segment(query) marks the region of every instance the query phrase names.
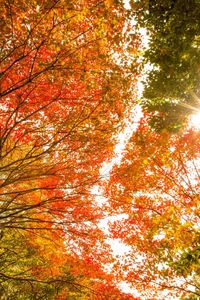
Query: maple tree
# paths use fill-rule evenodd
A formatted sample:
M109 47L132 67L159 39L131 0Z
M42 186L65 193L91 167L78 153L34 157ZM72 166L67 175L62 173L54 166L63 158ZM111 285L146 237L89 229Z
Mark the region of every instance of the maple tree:
M172 136L162 128L175 129L165 120L156 125L160 135L148 127L147 122L153 115L157 115L157 103L148 103L149 114L142 119L138 128L128 143L121 164L114 167L108 184L99 170L113 156L118 132L123 129L135 103L133 90L138 77L137 49L140 43L138 33L132 33L133 1L131 10L126 10L122 0L39 1L1 0L0 5L2 35L0 39L1 48L0 156L0 297L11 299L76 299L85 300L116 299L123 300L141 299L120 291L118 285L123 279L140 291L141 297L158 297L164 289L173 295L180 295L184 299L199 297L199 161L200 133L189 129ZM109 224L111 237L120 239L132 249L120 263L114 259L110 248L106 241L107 236L100 228L99 221L109 214L125 216L122 220ZM187 92L198 98L197 80L198 58L194 65L196 72L186 87ZM97 184L105 190L108 202L99 204L93 193ZM167 114L174 115L174 107L167 104L164 97L164 104L159 111L168 110ZM197 42L196 32L192 36L192 41L181 31L189 46ZM175 69L178 80L183 75L179 59ZM153 12L161 9L162 5L152 4ZM187 71L190 59L188 49L186 60ZM163 77L157 91L162 92ZM144 10L140 21L146 23ZM169 22L174 21L176 9ZM156 23L158 18L153 16L151 21ZM142 11L138 8L138 21ZM195 8L194 15L199 13Z
M103 271L103 265L111 259L109 247L104 243L104 234L98 227L98 220L103 217L103 213L97 205L90 189L100 180L99 169L102 163L111 155L115 141L114 133L117 132L124 111L129 110L132 94L131 87L135 81L136 73L132 74L131 67L122 51L122 45L126 43L131 51L132 40L125 35L125 25L128 21L128 15L121 1L66 1L62 0L52 1L6 1L1 1L0 11L2 16L1 25L1 80L0 143L0 211L2 244L1 249L2 266L1 273L1 296L9 295L14 299L19 291L28 297L32 294L39 298L43 296L63 299L67 296L78 299L83 289L85 299L101 299L102 293L98 296L89 292L88 297L85 291L94 284L94 280L103 282L96 289L110 293L105 288L106 284L114 294L124 297L110 282L112 278ZM120 58L120 63L115 59L114 54Z
M169 295L185 296L189 294L200 295L199 276L199 249L200 245L199 226L199 204L200 138L200 132L189 129L180 135L172 136L166 131L158 134L147 126L146 116L141 121L137 131L133 135L126 148L124 156L120 166L115 166L112 172L106 195L109 199L108 211L112 214L122 214L123 218L110 224L110 230L112 238L119 238L132 249L126 255L120 266L123 271L117 271L124 275L125 280L138 289L143 297L160 297L162 290L167 290Z
M127 294L123 294L115 285L111 283L111 277L103 271L98 263L94 266L94 262L88 257L86 266L84 258L72 256L68 251L67 253L62 239L58 237L51 238L50 232L46 231L41 238L36 232L31 234L31 240L29 234L16 230L12 232L6 230L1 240L0 288L0 297L9 297L9 299L71 299L89 300L114 299L135 300L132 296Z

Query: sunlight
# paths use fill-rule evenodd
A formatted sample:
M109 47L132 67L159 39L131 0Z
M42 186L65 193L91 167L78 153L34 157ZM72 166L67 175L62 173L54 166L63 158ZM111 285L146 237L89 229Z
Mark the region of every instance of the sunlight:
M198 129L200 130L200 110L198 113L191 115L191 119L190 123L193 128Z

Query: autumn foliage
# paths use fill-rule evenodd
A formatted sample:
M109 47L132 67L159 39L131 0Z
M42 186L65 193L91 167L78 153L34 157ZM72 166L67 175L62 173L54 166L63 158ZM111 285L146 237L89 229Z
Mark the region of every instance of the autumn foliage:
M200 167L199 163L200 133L191 129L178 136L171 136L166 130L159 134L149 128L144 117L138 128L131 138L126 148L123 160L120 165L114 168L107 189L107 194L110 204L109 209L111 215L114 211L124 216L123 220L112 222L111 227L111 235L115 238L120 238L123 242L131 247L131 252L126 256L123 265L125 280L132 283L133 287L137 287L143 297L149 297L153 294L155 298L163 295L161 290L168 289L168 296L187 295L190 291L199 296L199 225L199 177Z
M91 299L97 297L93 280L108 281L102 267L109 259L109 249L103 238L103 233L98 227L98 221L103 215L91 194L91 187L100 180L99 169L101 165L112 153L114 141L114 133L131 94L128 88L134 79L128 66L121 67L112 58L114 53L120 53L119 45L125 38L123 28L126 21L126 11L121 3L117 8L114 1L74 1L1 1L1 99L0 126L1 138L0 143L1 161L0 165L1 213L1 255L2 263L0 296L9 295L10 299L18 299L22 293L25 299L45 297L49 299L82 298L82 293ZM103 297L101 293L101 287L97 287L99 297Z
M1 299L16 299L99 300L104 299L113 300L161 299L163 290L167 290L168 295L199 296L199 160L200 138L199 132L189 129L175 136L164 129L158 134L147 125L149 114L143 117L127 145L121 163L114 166L109 177L102 173L102 165L109 162L115 155L115 147L119 134L130 119L132 109L136 104L136 84L139 77L139 51L142 43L139 35L133 32L132 11L125 8L123 1L113 0L98 1L94 0L67 1L63 0L27 0L1 0L0 5L1 50L0 127L0 294ZM118 262L114 257L108 242L109 238L117 238L130 247L130 252ZM109 224L109 235L100 226L100 221L113 216L124 217ZM125 280L138 293L125 294L119 286ZM99 203L95 193L99 188L107 201Z

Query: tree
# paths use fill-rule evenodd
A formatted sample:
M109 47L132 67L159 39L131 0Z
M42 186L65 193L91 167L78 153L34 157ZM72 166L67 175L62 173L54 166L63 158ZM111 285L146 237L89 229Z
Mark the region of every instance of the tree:
M123 160L120 166L116 166L113 170L107 190L110 205L107 209L113 214L122 214L124 220L116 221L110 224L111 238L119 238L131 248L121 265L121 274L124 274L126 280L139 290L144 297L160 297L161 290L166 290L173 295L185 295L192 294L200 296L199 275L199 252L200 246L199 225L199 188L200 136L199 131L188 130L182 135L172 136L164 130L161 135L156 133L146 125L145 117L141 122L138 129L133 135L127 146Z
M31 240L28 232L21 232L20 230L14 229L13 231L5 230L4 234L1 240L0 257L1 255L0 274L0 295L2 299L29 299L67 299L92 300L113 299L135 300L132 296L121 292L112 282L113 278L102 270L101 266L98 262L94 263L91 258L87 257L87 266L86 263L86 257L77 257L66 251L66 247L63 240L57 236L56 238L51 236L51 232L47 230L44 232L42 237L35 232L31 234Z
M107 282L102 265L109 260L109 248L104 242L103 232L98 228L98 220L104 216L91 193L91 187L100 180L99 171L100 166L112 153L116 133L124 111L130 109L129 102L132 96L131 87L135 79L125 55L121 52L121 46L126 42L131 52L131 38L127 39L124 29L128 21L128 15L121 1L78 1L74 2L61 0L53 1L6 1L1 1L0 11L3 17L1 21L1 97L0 126L0 210L2 245L1 252L3 264L1 278L2 297L8 295L11 289L13 299L20 282L23 297L32 293L40 299L44 294L51 299L60 289L66 294L73 287L75 291L75 297L79 297L76 289L82 289L81 279L76 281L73 276L78 273L93 283L94 278ZM54 242L59 246L54 258L52 251ZM62 261L58 263L60 250L62 252ZM119 55L120 63L116 61L114 54ZM40 279L41 273L45 275L46 280ZM12 253L11 244L15 247ZM63 271L66 264L67 272ZM52 280L57 285L51 284Z
M144 52L144 58L143 62L151 64L153 69L147 72L147 79L145 82L143 96L141 100L142 107L150 114L149 121L150 125L159 132L165 128L172 132L178 131L181 127L187 123L188 116L198 110L199 112L199 67L200 63L199 48L199 42L200 30L199 23L200 17L199 12L200 5L199 1L194 0L190 1L169 0L167 1L149 1L148 5L146 1L132 1L133 9L135 12L139 27L146 27L149 40L149 46Z
M10 230L5 230L1 242L0 288L0 295L2 299L57 299L58 296L64 293L80 295L84 294L86 287L76 278L70 272L70 266L67 261L63 240L56 238L53 239L49 230L44 233L42 238L36 234L31 233L31 240L26 231L22 232L19 230L15 229L11 232Z

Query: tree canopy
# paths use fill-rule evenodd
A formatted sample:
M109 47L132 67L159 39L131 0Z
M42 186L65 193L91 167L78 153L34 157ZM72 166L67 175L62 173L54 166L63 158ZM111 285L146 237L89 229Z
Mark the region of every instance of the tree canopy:
M0 108L0 298L8 300L35 300L39 299L60 300L108 300L165 299L178 296L182 299L200 299L199 263L200 255L199 211L200 147L200 131L186 126L188 114L199 109L199 37L200 1L131 1L128 9L122 0L78 0L74 1L58 0L0 0L1 21L0 54L1 67ZM137 86L143 75L142 67L148 61L153 67L147 75L143 96L138 100ZM117 239L130 250L123 256L115 256L109 243L110 239ZM149 48L143 53L140 27L145 27L149 36ZM139 101L143 114L137 125L132 111L137 108ZM126 293L120 287L125 281L132 288L131 293ZM123 142L118 140L130 125L129 137ZM117 147L125 147L120 160L116 159ZM111 164L109 174L105 174L103 166ZM102 220L112 220L107 222L106 228L101 227Z
M126 11L121 3L90 1L59 1L1 1L1 106L0 181L1 205L0 209L1 227L1 297L12 299L65 299L82 299L82 291L85 298L101 297L104 285L111 288L113 294L121 292L110 282L110 275L104 274L103 265L111 259L110 251L103 239L103 232L98 227L99 220L103 215L91 194L91 187L100 180L99 169L102 163L111 155L115 141L113 134L117 129L122 114L131 98L130 87L135 79L121 52L120 43L126 42L123 23L127 22ZM121 55L121 67L112 58L114 53Z
M148 127L143 119L127 146L121 165L114 168L107 189L107 196L110 202L109 210L111 214L115 213L122 214L124 218L110 224L112 237L121 239L131 248L130 252L121 268L125 270L125 279L140 290L144 297L153 296L158 297L164 287L173 296L195 291L196 295L200 296L199 275L199 252L200 248L199 221L199 180L200 168L199 161L200 137L199 133L191 130L178 137L171 136L166 132L158 134Z
M180 128L186 124L187 116L198 110L200 104L199 99L199 73L200 57L199 52L200 22L200 5L199 1L193 0L179 0L155 1L131 1L139 25L146 28L149 41L149 45L144 52L144 63L148 63L152 65L153 69L149 71L146 80L141 104L150 115L150 125L158 131L160 131L166 128L171 132L177 132Z

